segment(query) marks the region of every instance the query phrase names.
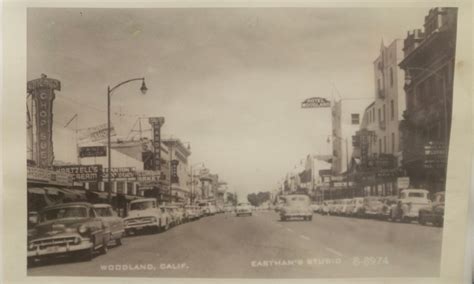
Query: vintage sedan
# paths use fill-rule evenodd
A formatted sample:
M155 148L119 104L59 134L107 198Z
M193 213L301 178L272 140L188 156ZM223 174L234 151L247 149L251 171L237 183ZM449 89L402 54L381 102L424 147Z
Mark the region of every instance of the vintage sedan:
M308 196L303 194L292 194L285 196L285 202L283 207L280 212L281 221L285 221L294 218L303 218L303 220L311 221L313 213L310 206L310 200Z
M364 198L363 203L363 207L362 211L364 217L373 218L378 217L380 211L383 206L383 202L382 202L380 197L374 196L369 196Z
M110 235L110 240L115 242L116 245L121 245L121 240L125 233L124 224L123 219L117 215L117 213L112 209L111 205L107 204L94 204L93 206L99 218L101 218L107 226L108 232Z
M44 208L39 214L38 224L33 229L28 231L28 245L27 250L28 264L32 264L37 260L44 258L62 256L75 254L86 260L91 260L96 250L106 255L108 248L109 236L106 224L97 214L92 204L84 202L75 202L55 205Z
M236 216L244 216L242 215L252 216L252 209L250 204L248 203L239 203L236 208Z
M400 196L396 204L392 205L390 213L390 217L392 221L400 220L404 222L410 222L414 220L418 219L420 209L431 205L431 202L428 198L428 190L422 189L416 189L412 188L410 189L406 189L401 191Z
M443 226L444 220L444 208L445 196L445 192L438 192L434 194L434 199L431 205L424 207L419 210L418 222L423 225L427 223L431 223L436 226Z

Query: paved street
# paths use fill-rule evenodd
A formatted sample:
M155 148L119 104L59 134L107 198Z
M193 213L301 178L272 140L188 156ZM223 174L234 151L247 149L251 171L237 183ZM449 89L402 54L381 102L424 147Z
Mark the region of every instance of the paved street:
M27 270L29 276L49 275L64 276L122 276L145 277L224 277L269 278L359 277L434 276L438 275L441 249L442 229L436 227L371 220L342 217L314 215L312 222L298 221L280 222L276 212L256 212L252 217L238 217L222 214L204 218L194 222L183 224L163 233L133 236L125 238L122 246L111 248L107 255L99 255L89 262L75 262L47 263Z

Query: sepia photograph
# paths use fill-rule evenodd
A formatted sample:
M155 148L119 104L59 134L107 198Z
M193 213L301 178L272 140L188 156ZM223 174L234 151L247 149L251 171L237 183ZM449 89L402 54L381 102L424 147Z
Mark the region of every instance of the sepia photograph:
M26 75L24 101L25 121L16 121L17 128L26 124L25 212L23 245L27 278L70 276L75 277L256 279L417 278L440 278L442 270L445 224L445 197L451 193L448 171L456 100L454 84L457 78L458 6L412 6L402 7L196 7L128 8L30 7L26 8Z

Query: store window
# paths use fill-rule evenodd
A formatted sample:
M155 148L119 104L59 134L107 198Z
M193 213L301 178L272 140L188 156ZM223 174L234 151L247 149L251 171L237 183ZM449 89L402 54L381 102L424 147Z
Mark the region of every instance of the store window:
M382 141L379 137L379 154L382 153Z
M391 136L391 140L392 144L391 142L392 147L392 151L390 152L395 153L395 133L392 132Z
M98 182L89 182L88 185L89 190L96 191L100 190L99 189L99 185Z
M125 187L125 183L121 181L117 181L119 182L116 182L117 193L125 193L124 191Z

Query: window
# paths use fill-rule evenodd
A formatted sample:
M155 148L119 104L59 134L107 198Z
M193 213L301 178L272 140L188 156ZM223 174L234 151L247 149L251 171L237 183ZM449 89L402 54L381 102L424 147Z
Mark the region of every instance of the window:
M390 71L390 86L393 87L394 80L393 73L393 69L391 66Z
M382 153L382 141L383 140L379 139L379 153Z
M386 136L384 136L383 139L383 147L384 153L386 153L386 149L387 151L386 147L387 149L386 144Z
M378 112L378 121L381 122L382 121L381 118L381 111L379 107Z
M96 191L100 190L99 189L99 186L97 182L89 182L88 185L89 190Z
M351 114L351 119L352 125L358 125L359 123L359 114Z
M395 117L394 112L394 102L392 99L390 103L391 115L391 120L394 120L394 115Z
M378 91L382 90L382 87L380 78L378 79L377 80Z
M125 185L124 187L124 182L120 181L116 182L116 187L117 193L125 193L124 191Z
M395 135L392 131L391 137L392 145L392 153L395 153Z
M383 121L385 122L386 121L385 117L386 118L385 103L383 106L383 114L382 112Z

